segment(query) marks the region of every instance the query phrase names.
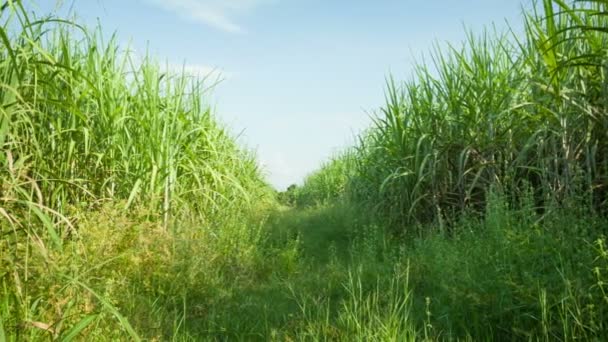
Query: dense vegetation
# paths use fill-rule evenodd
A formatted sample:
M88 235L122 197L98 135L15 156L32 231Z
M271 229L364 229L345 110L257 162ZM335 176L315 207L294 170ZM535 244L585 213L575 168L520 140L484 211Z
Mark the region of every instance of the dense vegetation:
M434 53L432 70L421 64L414 79L403 84L389 78L386 104L377 114L373 125L352 148L330 160L300 186L279 195L280 205L260 174L254 156L241 149L217 121L204 101L207 89L204 81L165 70L150 57L138 57L99 32L60 18L36 18L18 1L5 3L0 18L0 340L370 340L608 340L608 218L608 0L574 1L546 0L525 17L525 35L472 32L464 46Z
M424 298L430 299L430 323L441 338L564 340L606 338L606 245L608 197L608 1L544 1L525 17L524 34L488 32L478 35L471 33L464 45L434 52L431 65L419 65L413 80L401 83L388 78L386 105L375 115L373 127L361 135L357 144L307 178L304 185L291 194L293 204L304 206L338 203L374 217L379 233L396 236L410 263L409 273L414 326L423 328Z
M0 341L7 334L18 339L39 339L47 335L66 340L89 326L88 339L131 337L147 328L151 337L168 327L160 322L167 317L176 329L184 314L177 314L190 298L203 294L190 290L197 288L206 291L207 274L240 261L240 256L250 252L240 246L255 240L257 219L250 213L273 203L272 192L262 179L254 157L237 147L235 141L216 121L203 101L206 88L204 81L165 71L149 57L140 57L119 47L114 36L106 43L98 30L88 30L66 20L33 17L19 1L10 3L2 10L0 67L0 237ZM223 257L208 270L205 259L215 259L215 254Z
M471 34L463 47L436 52L433 56L433 69L421 64L413 81L400 84L389 78L387 93L387 104L375 118L375 126L360 138L360 143L351 151L309 178L310 188L321 189L328 186L325 180L340 178L335 174L344 163L355 163L342 186L347 197L372 209L399 229L411 229L414 223L426 223L455 218L468 208L484 210L489 188L499 189L518 202L522 190L533 189L537 206L543 207L552 202L560 203L573 194L583 195L590 209L605 210L608 203L608 117L606 113L608 90L606 83L608 34L608 17L605 12L606 1L579 1L577 10L559 1L544 1L545 14L531 14L526 17L524 37L486 32L479 36ZM301 197L307 197L308 190L304 190Z

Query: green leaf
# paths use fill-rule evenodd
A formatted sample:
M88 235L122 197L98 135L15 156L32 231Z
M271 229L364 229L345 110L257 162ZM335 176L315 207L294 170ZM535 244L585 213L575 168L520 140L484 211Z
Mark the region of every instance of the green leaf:
M3 42L7 49L10 58L13 63L15 71L20 82L22 78L22 77L19 72L19 68L17 66L17 61L16 56L13 49L12 50L10 40L5 30L1 27L0 28L0 40Z
M139 192L142 183L141 179L137 179L131 191L127 202L125 206L125 209L128 209L132 203Z
M4 325L1 314L0 317L0 341L7 341L6 336L6 334L4 329Z
M49 216L45 214L36 206L33 203L30 207L30 210L38 217L45 227L50 237L56 248L60 250L62 249L62 241L59 235L55 229L52 221Z
M88 325L96 319L99 315L95 314L96 315L90 315L86 316L76 324L69 330L66 333L64 337L62 337L62 341L67 342L71 341L73 339L79 335ZM0 342L2 339L0 335L0 337Z
M116 307L103 297L94 291L89 287L75 278L64 275L60 275L65 278L80 286L86 290L98 299L105 308L109 310L112 315L121 323L121 325L131 337L133 341L141 342L141 339L135 331L129 322L124 316L120 314Z

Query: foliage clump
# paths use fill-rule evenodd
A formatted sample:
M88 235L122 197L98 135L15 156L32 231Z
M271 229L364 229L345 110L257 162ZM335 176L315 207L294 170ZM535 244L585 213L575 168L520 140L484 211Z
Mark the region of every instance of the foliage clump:
M526 13L524 35L485 32L481 35L470 34L463 46L436 51L431 58L432 66L420 65L411 81L399 82L390 77L387 83L386 103L375 117L373 127L361 136L353 151L331 165L353 160L351 166L342 175L346 182L335 175L336 168L324 167L309 177L310 188L300 190L318 200L335 196L335 187L339 188L343 197L365 207L399 231L408 230L420 223L451 221L468 210L484 211L491 189L499 189L515 203L529 187L533 189L535 204L540 207L563 202L573 196L578 196L594 209L605 213L608 206L608 91L606 87L608 68L608 19L605 1L576 1L571 4L560 1L544 0L543 10Z

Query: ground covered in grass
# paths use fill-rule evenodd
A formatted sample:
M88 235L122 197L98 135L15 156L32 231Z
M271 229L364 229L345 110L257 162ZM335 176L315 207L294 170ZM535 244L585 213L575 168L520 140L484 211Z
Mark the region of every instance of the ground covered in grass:
M575 208L559 209L543 215L536 214L530 206L511 210L497 198L485 214L463 218L450 234L440 232L440 227L429 227L437 231L430 236L404 240L393 236L349 206L324 206L302 210L289 210L273 214L268 222L269 234L263 245L266 270L252 283L234 288L237 306L225 306L227 319L223 324L235 337L246 338L236 332L244 329L262 340L272 337L278 340L460 340L546 340L601 339L606 336L606 275L608 260L605 237L597 232L605 231L608 221Z
M605 237L597 233L608 227L608 221L576 208L561 208L540 216L529 207L510 209L498 198L484 215L466 217L449 233L442 233L437 225L430 236L404 239L395 237L348 204L299 209L268 210L256 220L225 225L225 230L213 232L183 226L179 233L166 233L159 221L145 211L126 213L122 207L105 206L97 213L82 217L79 238L65 244L60 251L42 243L29 250L27 270L19 268L10 257L3 259L4 270L13 268L22 281L13 293L2 292L2 333L9 338L41 340L53 336L60 339L231 340L372 340L546 340L601 339L606 336L608 253ZM30 307L12 306L30 298ZM17 320L23 314L29 321Z

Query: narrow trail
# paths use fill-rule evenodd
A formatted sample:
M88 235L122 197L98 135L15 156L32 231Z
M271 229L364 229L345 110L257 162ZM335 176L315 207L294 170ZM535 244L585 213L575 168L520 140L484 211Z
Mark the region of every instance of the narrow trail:
M336 321L354 319L346 316L348 307L356 300L361 301L364 297L354 298L355 292L361 297L366 293L388 291L397 269L398 257L397 248L389 248L378 233L370 230L378 228L365 225L354 210L346 207L333 206L307 209L290 209L278 211L270 217L264 229L269 233L264 243L266 252L264 266L258 269L253 279L234 283L222 305L228 315L238 312L238 316L218 320L228 325L222 327L221 336L266 340L268 336L274 336L279 340L291 340L289 335L272 335L281 332L297 332L298 336L320 337L328 335Z

